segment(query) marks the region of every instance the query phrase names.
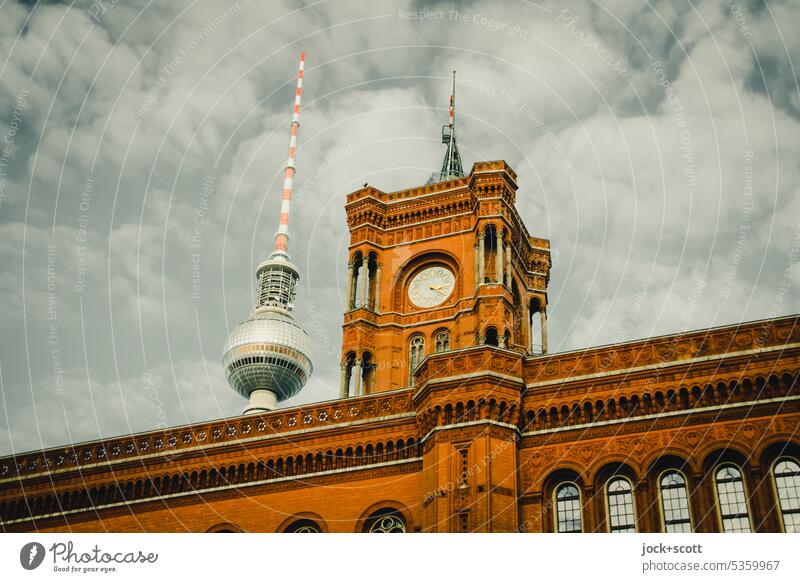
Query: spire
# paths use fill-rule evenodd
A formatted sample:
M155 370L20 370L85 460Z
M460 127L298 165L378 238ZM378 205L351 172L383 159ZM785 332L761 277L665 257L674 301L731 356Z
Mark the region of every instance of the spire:
M291 126L288 159L285 171L279 226L275 236L275 249L272 255L273 258L283 257L288 260L288 249L289 232L288 225L293 189L293 180L295 173L295 159L297 138L299 127L299 120L303 78L305 53L301 51Z
M290 262L288 253L289 231L289 220L295 172L295 161L304 70L305 53L301 52L290 132L288 159L284 172L284 179L278 231L275 235L275 245L269 259L260 264L257 270L258 294L256 309L263 307L277 307L289 311L293 309L299 275L295 266Z
M442 127L442 143L447 144L447 151L443 162L441 171L432 174L427 183L430 184L463 177L464 173L459 152L456 143L455 120L455 78L456 72L454 69L452 91L450 97L449 109L450 123Z

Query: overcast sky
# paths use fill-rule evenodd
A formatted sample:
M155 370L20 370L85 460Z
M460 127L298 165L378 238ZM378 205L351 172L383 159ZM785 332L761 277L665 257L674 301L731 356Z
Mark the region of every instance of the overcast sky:
M228 330L248 316L253 302L255 265L269 254L276 225L298 55L307 52L290 253L303 274L296 317L315 341L315 376L289 405L336 398L348 238L344 212L345 195L366 181L386 191L419 185L441 164L440 128L446 121L451 70L456 69L459 144L466 169L478 160L506 159L519 175L518 208L531 234L551 239L553 258L549 313L551 352L800 312L800 97L796 67L800 62L800 5L796 2L670 1L406 3L398 2L126 2L22 3L5 0L0 9L0 454L240 414L245 402L226 384L219 359Z

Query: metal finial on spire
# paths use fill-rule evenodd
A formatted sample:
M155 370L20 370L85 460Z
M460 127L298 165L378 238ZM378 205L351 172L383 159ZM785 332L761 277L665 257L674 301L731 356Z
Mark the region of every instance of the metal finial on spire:
M450 123L442 128L442 143L447 144L447 151L443 162L441 171L432 174L427 183L430 184L463 177L464 173L459 152L456 143L455 120L455 78L456 72L454 69L453 78L452 91L450 97L449 109Z
M295 171L295 161L297 138L299 127L300 106L301 102L305 52L301 52L291 127L288 159L285 169L281 209L280 214L279 227L275 237L275 249L272 256L276 257L281 256L288 260L288 245L289 235L288 224L291 207L291 201L293 190L293 182Z

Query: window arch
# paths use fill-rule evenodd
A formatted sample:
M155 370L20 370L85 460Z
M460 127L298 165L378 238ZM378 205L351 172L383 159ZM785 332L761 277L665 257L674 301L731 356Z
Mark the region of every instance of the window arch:
M361 370L362 378L361 385L362 383L361 394L367 394L373 392L374 386L376 366L373 361L373 356L369 351L363 353L362 358Z
M800 533L800 465L794 458L783 458L775 462L772 469L773 479L778 502L783 530L788 533Z
M485 337L484 341L485 345L499 346L499 341L498 332L495 327L488 327L485 331Z
M289 525L285 530L286 533L321 533L321 530L318 524L312 520L308 519L300 519Z
M387 508L376 511L368 518L365 524L364 531L368 533L406 533L406 523L399 511Z
M664 529L665 533L691 533L692 529L689 498L685 478L681 472L676 470L664 472L659 481L659 489Z
M715 473L715 478L717 498L717 504L723 532L727 533L744 532L751 532L751 528L744 482L741 471L737 466L728 464L718 467Z
M555 529L557 533L578 533L582 532L582 509L580 491L578 487L573 483L566 482L559 485L554 492L556 510L555 515L556 522Z
M410 339L409 344L409 385L413 387L414 379L414 371L421 362L424 357L425 341L422 335L416 335Z
M448 330L441 330L435 334L434 343L435 341L435 352L444 352L450 350L450 336Z
M613 477L606 483L606 500L608 529L610 533L636 533L636 516L635 512L633 492L631 484L626 478L620 477Z

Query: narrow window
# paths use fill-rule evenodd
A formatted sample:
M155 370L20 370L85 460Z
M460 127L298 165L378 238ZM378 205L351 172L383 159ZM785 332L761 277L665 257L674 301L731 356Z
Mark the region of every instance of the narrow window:
M424 356L424 337L417 335L410 340L409 355L409 385L413 386L414 380L414 371L421 362Z
M449 333L447 330L438 332L435 338L435 352L441 352L448 351L450 348L450 342Z
M784 531L790 533L800 533L800 465L793 459L781 459L773 466L773 476L778 499L783 527Z
M556 502L556 531L559 533L580 533L582 530L582 522L580 493L577 487L571 483L566 483L559 486L556 490L555 496Z
M715 476L716 482L718 507L722 524L722 529L724 533L741 532L751 532L746 495L742 475L739 469L732 465L727 465L718 469Z
M630 482L626 479L617 477L610 480L607 485L606 489L608 512L608 517L609 531L612 533L636 533L636 521L632 488Z
M670 533L688 533L692 532L689 501L685 478L679 471L669 471L662 476L660 482L660 490L665 532Z

